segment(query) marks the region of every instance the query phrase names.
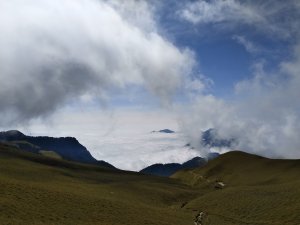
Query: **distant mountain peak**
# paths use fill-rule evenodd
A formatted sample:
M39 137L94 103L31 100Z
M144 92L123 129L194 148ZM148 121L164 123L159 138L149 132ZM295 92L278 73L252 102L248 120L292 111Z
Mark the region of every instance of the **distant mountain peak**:
M6 135L17 136L18 135L19 136L20 135L25 136L23 133L17 130L10 130L1 132L0 133L5 133Z
M200 144L204 147L209 147L209 148L213 147L220 148L231 148L237 143L237 139L233 138L224 138L220 136L217 129L211 128L207 130L202 132L200 135ZM194 150L195 146L192 146L191 143L187 143L184 147L187 147Z
M168 134L175 133L175 131L168 129L161 129L163 130L156 131L152 131L152 133L167 133Z
M25 137L25 135L21 132L17 130L8 130L10 131L6 131L0 132L0 140L5 141L9 141L11 139L16 139Z
M226 139L219 136L218 131L218 130L217 130L213 128L207 130L202 133L202 138L201 143L203 146L214 147L224 147L229 148L234 144L235 140L234 138L230 138Z
M25 135L23 133L17 130L7 130L9 131L4 131L8 134L22 134Z

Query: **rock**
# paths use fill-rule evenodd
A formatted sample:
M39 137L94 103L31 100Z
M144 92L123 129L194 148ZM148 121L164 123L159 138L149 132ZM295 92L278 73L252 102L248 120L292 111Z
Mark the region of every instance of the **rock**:
M214 187L216 188L214 189L223 189L225 186L226 185L222 182L216 182Z
M194 223L196 225L204 225L204 221L206 217L206 213L202 212L200 212L196 215Z

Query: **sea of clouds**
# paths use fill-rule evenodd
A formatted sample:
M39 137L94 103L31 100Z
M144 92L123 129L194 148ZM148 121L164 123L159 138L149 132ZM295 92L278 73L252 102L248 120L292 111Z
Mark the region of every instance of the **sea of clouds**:
M214 28L232 30L236 27L246 25L253 28L256 32L283 40L289 40L290 56L283 59L272 71L265 69L263 58L254 62L252 78L235 83L235 94L230 100L214 96L203 91L207 85L200 78L195 80L194 71L198 64L192 49L178 47L170 40L157 20L157 7L151 1L83 0L27 0L0 0L0 114L1 118L0 123L3 128L23 127L23 130L48 135L75 136L87 146L97 158L105 159L123 168L130 169L138 169L153 162L183 161L197 154L182 147L186 143L191 143L202 156L210 150L200 145L201 132L209 128L216 128L221 138L234 138L238 141L231 149L239 149L272 157L300 158L300 141L298 137L300 132L300 68L299 1L289 0L289 4L279 1L270 9L270 1L239 1L235 0L191 1L179 4L180 8L173 15L200 28L204 24L219 24ZM161 117L168 121L168 117L157 114L153 128L148 126L148 114L139 109L135 112L144 114L139 122L142 129L137 125L132 126L114 125L121 115L98 120L96 115L85 110L86 104L103 105L113 100L116 94L126 98L132 95L131 90L137 87L145 90L158 99L160 106L175 116L172 123L163 124ZM233 39L245 46L246 50L253 54L260 51L242 36L234 36ZM151 135L147 132L165 128L174 128L180 132L173 137L155 134ZM180 93L189 98L181 105L172 101ZM130 115L125 113L122 120L131 122L140 117L134 113ZM71 104L74 111L60 111ZM147 105L149 99L145 98L143 104ZM45 122L49 118L53 122ZM63 116L55 115L60 112Z

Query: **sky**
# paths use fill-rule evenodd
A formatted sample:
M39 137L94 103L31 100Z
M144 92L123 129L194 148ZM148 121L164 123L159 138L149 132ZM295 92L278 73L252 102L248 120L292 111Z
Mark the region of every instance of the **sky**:
M221 138L233 138L238 141L230 150L237 149L274 158L300 158L300 90L300 2L296 0L186 0L182 1L168 0L0 0L0 126L2 130L19 129L29 135L74 136L87 147L94 157L108 161L121 169L138 170L154 163L183 162L197 155L204 156L211 150L201 146L201 132L214 127ZM177 133L170 135L150 132L166 128L173 129ZM194 149L185 148L185 143L191 143Z

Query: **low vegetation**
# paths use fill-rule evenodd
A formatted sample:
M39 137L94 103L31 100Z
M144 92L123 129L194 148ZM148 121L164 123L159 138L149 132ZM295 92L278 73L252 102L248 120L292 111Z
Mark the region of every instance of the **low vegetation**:
M39 153L40 154L44 156L56 159L62 159L62 157L60 155L53 151L44 150L40 150Z
M114 225L125 224L138 225L143 224L154 225L189 224L193 217L194 213L180 208L182 202L193 199L197 196L196 191L190 190L187 186L172 179L147 176L131 172L115 171L96 166L74 163L25 152L6 146L0 146L0 224L27 224L34 225L47 224L51 225L55 224L68 224L72 225L89 224Z
M201 194L186 205L186 208L196 208L207 212L209 221L208 224L252 224L293 225L300 224L300 160L279 160L269 159L241 152L231 152L221 156L210 162L203 168L181 171L178 172L172 176L186 183L203 191ZM217 183L223 183L225 186L221 188L216 188Z
M172 179L145 175L136 173L109 169L100 166L81 164L36 154L21 151L11 146L0 145L0 224L61 225L87 224L96 225L184 225L193 224L196 216L201 212L205 213L203 224L227 225L236 224L270 224L289 224L293 225L300 224L300 204L299 161L277 160L270 160L238 152L228 153L208 163L208 165L200 169L187 170L176 173ZM224 188L215 188L216 181L225 183Z

